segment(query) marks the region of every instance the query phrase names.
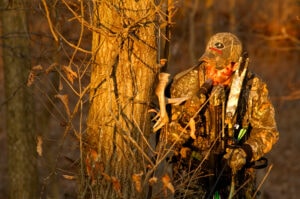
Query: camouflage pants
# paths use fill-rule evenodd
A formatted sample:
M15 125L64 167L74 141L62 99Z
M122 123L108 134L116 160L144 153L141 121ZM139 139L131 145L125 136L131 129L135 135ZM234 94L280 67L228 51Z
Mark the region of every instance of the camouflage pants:
M232 176L231 175L231 170L225 166L223 172L217 175L221 175L219 179L215 174L215 170L209 167L206 161L201 162L196 160L196 162L194 158L188 160L186 159L177 161L173 163L173 182L176 190L174 198L179 199L187 198L188 199L201 199L212 198L217 192L221 198L228 198L230 192ZM255 174L254 169L250 168L245 168L240 171L234 178L234 199L251 199L256 189L255 178ZM211 188L215 188L213 192Z

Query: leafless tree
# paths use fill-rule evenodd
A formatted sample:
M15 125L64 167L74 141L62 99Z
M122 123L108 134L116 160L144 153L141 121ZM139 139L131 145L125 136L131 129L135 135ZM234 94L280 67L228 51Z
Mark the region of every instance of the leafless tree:
M33 100L31 93L26 86L26 82L30 67L31 67L30 58L29 35L27 25L27 12L30 1L17 0L13 1L2 1L1 6L2 37L3 41L3 60L5 77L6 115L6 124L8 139L8 159L9 177L10 181L9 186L10 191L9 194L11 199L20 198L37 198L38 181L36 168L36 152L35 147L36 145L35 136L34 115L35 117Z

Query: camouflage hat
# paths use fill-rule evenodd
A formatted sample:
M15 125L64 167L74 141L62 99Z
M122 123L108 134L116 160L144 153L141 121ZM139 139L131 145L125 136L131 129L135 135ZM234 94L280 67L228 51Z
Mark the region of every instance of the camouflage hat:
M242 51L242 45L240 41L234 34L225 32L223 33L218 33L212 36L208 42L206 49L204 53L199 60L200 61L214 61L216 64L216 69L221 69L228 65L229 63L234 62L238 62L240 55L241 57Z

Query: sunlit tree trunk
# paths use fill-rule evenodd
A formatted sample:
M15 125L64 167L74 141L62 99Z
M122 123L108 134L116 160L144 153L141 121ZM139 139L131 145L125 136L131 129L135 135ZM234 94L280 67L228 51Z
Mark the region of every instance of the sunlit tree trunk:
M38 183L35 152L35 142L34 135L35 131L34 126L34 113L32 96L26 87L26 81L30 67L29 37L27 28L26 11L27 6L25 5L26 1L22 0L15 0L13 1L2 1L1 8L1 13L3 48L3 57L5 84L5 94L7 101L6 122L8 142L8 157L9 175L10 181L9 186L11 199L24 198L37 198L37 187Z
M143 184L141 191L132 176L144 176L147 165L151 164L147 153L147 141L151 130L148 110L157 71L157 56L155 28L155 10L154 1L150 0L135 1L131 0L110 0L108 1L95 1L94 8L94 19L95 28L93 33L92 50L94 59L91 76L90 89L90 108L88 116L88 129L84 139L85 145L86 167L89 180L86 185L90 185L92 191L81 197L90 198L120 198L146 198L148 183Z

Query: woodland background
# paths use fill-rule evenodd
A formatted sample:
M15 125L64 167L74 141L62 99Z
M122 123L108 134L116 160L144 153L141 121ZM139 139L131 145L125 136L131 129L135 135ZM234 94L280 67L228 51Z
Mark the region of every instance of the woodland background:
M299 146L300 136L300 122L299 118L300 106L300 0L243 0L239 1L229 0L218 1L214 0L179 0L173 2L176 12L172 20L170 52L168 71L173 74L192 66L203 53L206 41L214 32L229 31L234 33L240 37L250 56L250 68L264 79L269 86L270 95L276 109L276 116L280 133L280 139L268 156L270 164L274 165L262 188L262 198L298 198L300 183ZM68 86L62 84L59 76L50 74L39 77L36 84L31 90L34 97L32 102L35 106L37 132L36 139L37 145L43 141L43 155L38 157L38 171L41 198L76 198L77 193L77 181L73 178L78 170L78 165L80 149L74 135L64 131L65 114L64 107L59 99L54 97L61 92L60 88L64 87L65 92L72 93ZM42 3L38 1L32 1L28 6L28 21L31 50L31 61L32 67L41 65L45 70L54 63L67 66L71 59L76 66L89 65L89 55L85 53L78 53L73 57L74 49L68 45L65 40L60 40L57 44L53 39ZM63 3L56 1L55 7L50 7L54 21L55 26L59 27L61 34L70 42L77 42L81 34L81 48L90 49L91 32L86 30L82 33L76 21L71 19L72 15ZM5 107L8 97L4 95L4 81L5 73L1 59L0 60L0 165L0 198L8 198L7 182L8 178L7 171L7 140L5 122ZM67 1L75 11L78 6L78 1ZM87 86L89 79L89 70L81 82ZM68 98L72 108L76 102L76 98ZM267 170L259 170L260 179L266 174ZM4 39L1 34L1 48Z

